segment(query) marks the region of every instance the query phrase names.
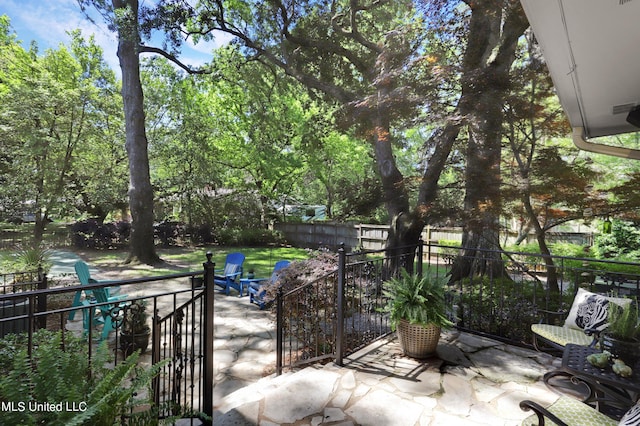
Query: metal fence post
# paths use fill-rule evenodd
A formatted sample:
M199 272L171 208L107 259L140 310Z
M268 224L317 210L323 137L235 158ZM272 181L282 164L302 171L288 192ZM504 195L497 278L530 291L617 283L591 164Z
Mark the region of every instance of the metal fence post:
M277 289L276 306L276 375L282 375L282 369L283 361L282 357L283 353L283 308L283 290L281 286Z
M423 267L424 241L420 238L418 242L417 259L417 273L418 277L422 278L423 274Z
M38 290L48 289L48 283L47 276L42 267L43 266L38 266ZM47 311L47 295L39 295L37 298L37 312L42 313ZM38 328L46 328L46 316L43 315L39 317L37 322Z
M336 317L337 324L336 325L336 359L335 361L337 365L342 366L343 364L343 353L344 331L344 295L346 275L346 254L344 242L342 242L338 251L338 275Z
M205 292L204 297L203 334L204 346L203 357L204 367L202 396L203 394L202 408L204 413L210 419L205 422L210 425L212 423L213 411L214 359L214 275L215 265L212 261L212 252L206 252L207 262L203 263L204 269Z

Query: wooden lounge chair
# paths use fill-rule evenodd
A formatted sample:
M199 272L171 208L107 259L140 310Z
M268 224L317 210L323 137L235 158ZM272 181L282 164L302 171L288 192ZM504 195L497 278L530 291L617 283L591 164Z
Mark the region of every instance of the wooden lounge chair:
M225 265L223 269L214 272L214 284L222 288L222 289L228 296L230 293L230 289L233 288L239 292L239 296L243 297L243 289L240 280L242 278L243 270L243 264L245 259L245 255L236 251L235 253L230 253L226 256Z
M264 299L265 294L264 285L270 282L274 282L277 280L278 272L289 265L291 261L285 260L279 260L274 266L271 277L267 278L241 279L242 283L246 287L250 297L250 303L256 303L261 309L265 309L266 302Z
M524 400L520 402L520 408L526 411L533 410L534 414L526 418L522 423L523 426L527 426L551 424L562 426L592 426L640 425L640 405L636 404L627 411L619 421L613 419L590 406L573 398L565 396L561 396L557 401L550 406L546 408L530 400Z

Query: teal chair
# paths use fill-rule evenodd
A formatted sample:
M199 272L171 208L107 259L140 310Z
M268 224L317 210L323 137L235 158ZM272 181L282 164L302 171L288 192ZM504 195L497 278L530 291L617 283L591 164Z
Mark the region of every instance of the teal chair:
M111 281L98 281L92 278L91 277L88 265L83 261L79 261L74 264L74 268L79 281L81 285L85 285L97 283L108 283ZM116 301L126 299L128 295L124 295L118 294L120 290L120 286L112 286L104 289L106 290L106 296L109 301L116 302ZM82 297L82 290L78 290L75 294L71 307L80 307L84 305L81 301ZM95 298L92 291L85 291L86 300L91 300ZM69 314L68 319L72 321L75 317L76 310L72 310Z
M130 303L122 300L113 300L113 297L108 297L108 292L106 288L102 288L92 290L93 299L82 301L83 308L83 326L87 335L91 327L102 325L102 330L100 336L100 341L108 338L109 333L115 329L114 324L114 319L122 316L124 307Z

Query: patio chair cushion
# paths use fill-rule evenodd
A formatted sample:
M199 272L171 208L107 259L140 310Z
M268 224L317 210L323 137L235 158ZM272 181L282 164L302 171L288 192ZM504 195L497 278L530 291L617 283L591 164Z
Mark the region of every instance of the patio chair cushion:
M241 266L242 265L238 264L229 263L225 265L222 275L227 276L232 276L237 273L240 272Z
M566 327L562 327L546 324L532 324L531 327L532 332L546 340L557 344L563 347L570 343L586 346L588 346L593 342L593 337L585 334L584 330Z
M587 426L615 426L619 424L616 420L614 420L590 406L570 397L561 396L557 401L547 408L547 410L561 419L566 425ZM533 414L525 419L522 423L523 426L539 425L537 415ZM549 421L544 424L555 424Z

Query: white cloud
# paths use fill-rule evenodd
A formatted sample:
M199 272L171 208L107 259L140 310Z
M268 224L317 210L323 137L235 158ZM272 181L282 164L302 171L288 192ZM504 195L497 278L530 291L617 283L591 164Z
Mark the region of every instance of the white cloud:
M103 48L105 60L114 71L119 74L119 64L117 56L117 38L116 34L108 30L102 18L92 9L87 10L95 22L90 21L81 11L76 0L0 0L0 14L5 14L9 16L12 26L26 49L32 40L36 41L41 51L50 48L57 48L60 43L68 44L70 40L66 32L75 29L80 29L85 37L93 35L97 44ZM206 42L201 41L195 45L190 39L183 46L180 60L193 67L199 67L211 61L213 49L230 42L232 37L225 33L217 32L214 40Z
M2 0L2 6L0 12L9 16L12 26L26 49L32 40L36 41L40 50L51 48L57 48L61 43L68 44L70 40L67 31L80 29L85 38L93 34L97 44L103 48L105 60L113 68L118 69L118 60L116 55L117 47L116 35L108 30L101 17L92 15L95 23L88 20L80 10L76 0L48 0L44 1L32 0Z

